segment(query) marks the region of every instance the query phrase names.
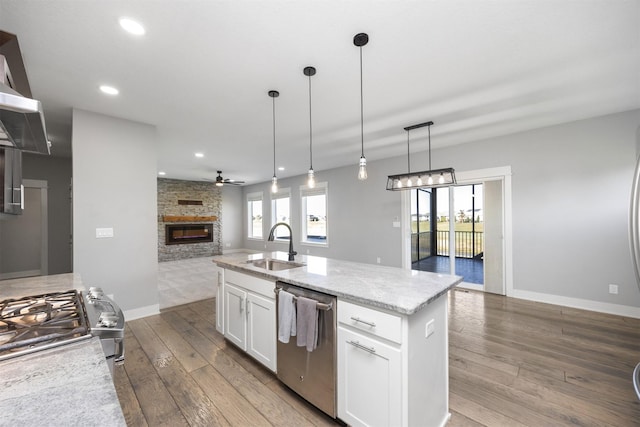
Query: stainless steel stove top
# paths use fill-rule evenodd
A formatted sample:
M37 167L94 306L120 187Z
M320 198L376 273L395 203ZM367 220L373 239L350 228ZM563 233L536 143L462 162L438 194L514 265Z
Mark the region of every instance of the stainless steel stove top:
M9 358L97 336L104 338L121 339L124 335L124 317L118 307L97 288L91 288L85 295L75 290L38 295L0 301L0 361Z

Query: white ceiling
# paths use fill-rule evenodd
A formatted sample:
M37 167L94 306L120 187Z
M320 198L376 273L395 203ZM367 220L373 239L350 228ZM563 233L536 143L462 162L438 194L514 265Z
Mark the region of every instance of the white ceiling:
M464 143L555 124L640 108L640 2L619 0L485 1L368 1L129 0L0 0L0 29L17 34L34 97L43 102L54 155L70 155L71 109L78 108L158 126L158 169L175 179L214 179L219 168L226 178L243 179L250 183L268 181L273 173L272 99L266 93L273 88L281 92L276 101L276 165L285 167L279 178L306 173L309 166L309 140L308 79L302 71L305 66L315 66L318 72L312 79L314 170L319 171L353 163L355 175L360 154L360 106L359 53L352 40L359 31L369 33L370 43L363 48L364 94L364 150L368 161L406 154L406 126L433 119L432 144L433 148ZM146 27L146 35L137 38L124 32L117 22L122 15L137 19ZM411 152L426 150L426 130L411 132ZM116 86L121 94L115 97L104 96L97 88L102 83ZM198 150L206 155L200 160L193 156Z

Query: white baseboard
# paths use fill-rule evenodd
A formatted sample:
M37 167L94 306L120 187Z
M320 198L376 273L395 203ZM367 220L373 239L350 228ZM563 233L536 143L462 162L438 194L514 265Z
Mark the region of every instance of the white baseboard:
M469 289L471 290L480 291L484 291L484 286L480 284L471 283L462 281L459 285L458 283L457 288Z
M128 321L135 320L140 318L147 317L153 315L159 314L159 304L154 304L147 306L133 309L124 311L125 320Z
M554 295L515 289L511 297L534 301L564 306L581 309L617 315L635 318L640 318L640 307L636 307L595 301Z

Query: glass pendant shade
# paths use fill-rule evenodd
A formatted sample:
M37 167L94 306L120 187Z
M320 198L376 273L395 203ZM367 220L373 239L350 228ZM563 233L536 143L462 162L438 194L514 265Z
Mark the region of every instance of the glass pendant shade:
M367 177L366 163L366 159L364 156L360 158L358 175L358 179L361 180L366 180L368 176Z
M272 179L271 192L273 193L277 193L278 191L277 177L274 175Z
M314 171L313 169L309 169L308 173L307 186L310 188L314 188L315 186L315 182Z

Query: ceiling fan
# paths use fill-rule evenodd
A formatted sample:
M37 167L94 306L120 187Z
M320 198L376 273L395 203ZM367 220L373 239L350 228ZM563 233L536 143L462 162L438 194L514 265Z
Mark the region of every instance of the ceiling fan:
M244 181L229 179L223 178L221 175L222 171L219 170L217 171L218 175L215 180L215 185L219 187L225 185L223 184L235 185L239 185L244 184Z

